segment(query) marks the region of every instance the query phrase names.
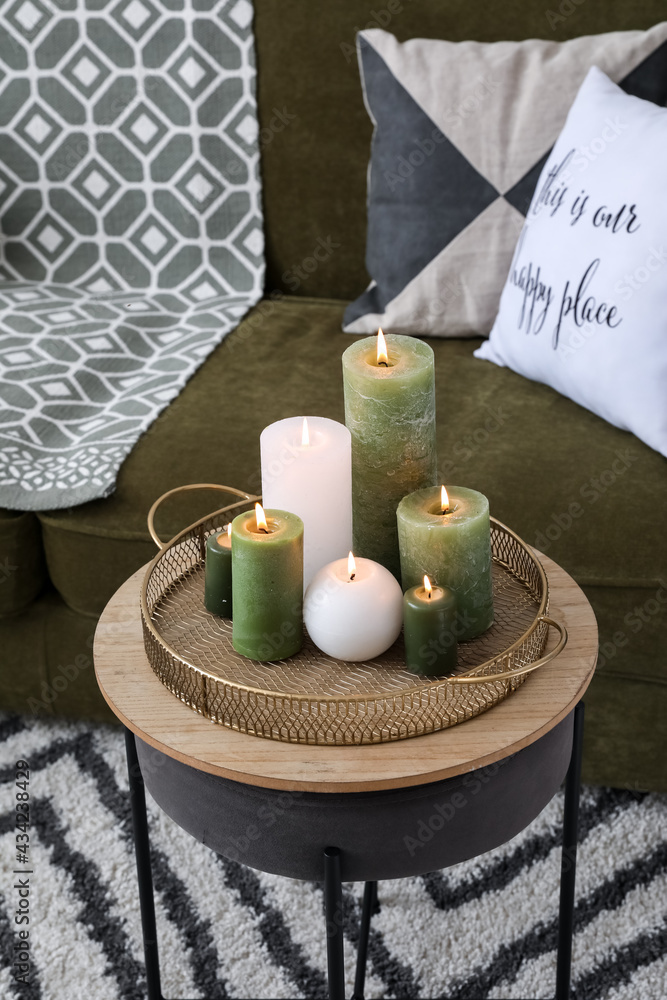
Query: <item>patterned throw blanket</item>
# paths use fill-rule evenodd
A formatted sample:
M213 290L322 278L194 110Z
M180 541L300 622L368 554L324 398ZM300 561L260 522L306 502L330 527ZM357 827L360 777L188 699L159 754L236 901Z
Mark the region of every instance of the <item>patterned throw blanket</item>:
M251 3L247 0L186 0L180 5L167 0L61 0L57 3L23 0L2 5L0 18L0 507L25 510L57 509L112 493L118 468L138 438L262 294L263 250Z

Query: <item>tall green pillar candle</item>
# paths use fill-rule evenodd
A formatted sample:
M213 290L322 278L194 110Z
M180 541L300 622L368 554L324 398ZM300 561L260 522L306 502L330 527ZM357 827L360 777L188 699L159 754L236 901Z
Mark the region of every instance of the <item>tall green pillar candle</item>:
M343 368L346 424L352 435L352 489L354 554L380 562L398 578L400 573L396 512L399 501L407 494L436 482L437 457L436 452L434 358L432 349L422 341L411 337L387 335L386 363L379 359L380 338L368 337L354 343L343 353Z
M425 573L443 587L450 587L456 593L459 640L471 639L483 632L493 623L492 562L490 535L489 505L487 498L477 491L461 487L448 488L448 498L443 499L440 487L419 490L405 497L398 506L397 521L400 549L402 584L404 591L419 585Z
M432 584L426 574L422 585L410 588L403 596L404 634L406 667L413 673L429 676L439 676L454 673L457 663L456 613L457 609L456 596L451 589Z
M275 509L264 511L258 503L255 510L240 514L232 521L232 583L233 617L232 644L238 652L252 659L265 661L283 659L298 652L303 642L302 602L303 596L303 521L294 514Z
M219 532L215 532L207 538L206 545L205 570L205 592L204 601L206 609L213 614L227 618L232 618L232 576L231 553L231 524L228 524L226 530Z

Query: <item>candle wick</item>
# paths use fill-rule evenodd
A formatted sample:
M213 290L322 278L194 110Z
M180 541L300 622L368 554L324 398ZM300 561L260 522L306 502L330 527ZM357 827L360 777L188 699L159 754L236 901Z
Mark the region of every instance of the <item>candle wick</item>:
M388 367L388 363L389 362L382 360L378 362L378 366Z
M350 582L354 580L356 575L357 574L353 573L350 576Z
M430 591L428 591L427 596L428 599L430 600L432 596L432 592Z
M269 532L268 528L262 526L258 526L258 531L265 534L268 534Z

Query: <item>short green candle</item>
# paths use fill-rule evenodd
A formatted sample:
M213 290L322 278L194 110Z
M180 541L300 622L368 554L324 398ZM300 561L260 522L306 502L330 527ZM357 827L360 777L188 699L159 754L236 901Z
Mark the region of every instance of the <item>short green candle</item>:
M444 507L440 487L417 490L404 498L398 506L397 517L403 590L419 585L425 573L441 586L450 588L456 593L459 640L471 639L485 631L493 622L492 560L490 534L489 504L487 498L477 491L461 487L448 488L448 500Z
M296 515L280 510L272 509L265 511L257 504L258 510L241 513L232 521L232 594L234 614L233 619L232 644L238 652L252 659L265 661L283 659L298 652L303 642L302 602L303 596L303 521Z
M456 594L449 588L431 584L426 575L423 584L413 587L406 592L403 599L405 653L406 665L411 672L421 675L438 676L450 674L455 671L457 663L456 615L457 607Z
M387 335L387 364L378 363L378 338L368 337L354 343L343 353L345 420L352 439L352 490L354 553L382 564L399 578L400 567L396 521L396 509L401 498L419 488L435 485L437 464L436 443L434 357L432 349L422 341L411 337Z
M232 566L230 529L219 532L215 532L207 538L206 545L205 572L205 590L204 601L206 609L213 614L227 618L232 618ZM232 527L228 524L227 529Z

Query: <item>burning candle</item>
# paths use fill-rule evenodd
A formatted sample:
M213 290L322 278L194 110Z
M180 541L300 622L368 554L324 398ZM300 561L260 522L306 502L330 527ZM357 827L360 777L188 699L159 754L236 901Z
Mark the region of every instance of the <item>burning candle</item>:
M263 503L268 507L288 510L298 515L304 523L304 590L313 576L322 566L346 554L352 546L351 453L350 431L342 424L326 417L288 417L266 427L260 437Z
M400 634L402 622L402 591L395 577L381 565L369 559L354 557L351 551L348 557L331 562L316 573L304 597L304 622L311 639L322 651L335 658L348 661L365 661L377 657L392 645Z
M438 676L453 673L457 663L457 645L456 596L451 589L431 584L428 575L424 575L423 584L409 589L403 597L405 653L407 669L417 674Z
M303 523L297 515L276 509L264 510L258 502L254 510L239 514L232 522L232 584L233 618L232 641L234 649L253 660L280 660L295 654L301 647L303 639L302 616L303 584Z
M492 561L490 537L489 505L486 497L477 491L461 487L432 487L416 491L403 499L398 506L397 517L403 589L407 590L420 584L424 573L441 586L450 588L456 593L459 639L470 639L484 632L493 622Z
M205 572L205 592L204 601L206 609L210 612L221 617L232 618L232 578L231 555L231 523L229 523L223 532L215 532L208 537L206 543Z
M436 482L435 392L433 351L425 342L411 337L390 335L384 338L380 329L377 338L365 338L352 344L343 354L343 365L346 423L352 438L352 480L353 534L355 551L381 563L398 577L400 572L396 511L399 501L407 494Z

